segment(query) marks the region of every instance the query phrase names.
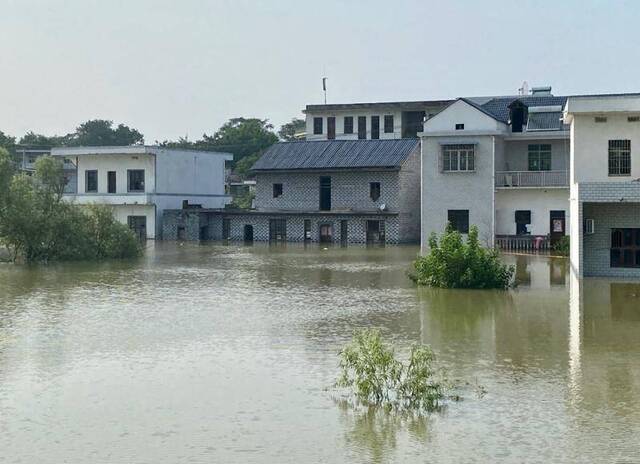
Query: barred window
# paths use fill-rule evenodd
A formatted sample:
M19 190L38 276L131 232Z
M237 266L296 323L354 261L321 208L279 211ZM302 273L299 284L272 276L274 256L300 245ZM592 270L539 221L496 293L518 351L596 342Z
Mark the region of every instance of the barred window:
M393 133L394 131L394 116L392 115L385 115L384 118L384 132L387 133Z
M609 176L627 176L631 174L631 157L630 140L609 140L608 158Z
M474 171L475 167L474 144L458 144L456 145L444 145L442 148L442 171L446 172L467 171Z
M353 116L345 116L344 119L344 134L353 134Z
M528 171L547 171L551 170L551 144L530 144L528 147Z

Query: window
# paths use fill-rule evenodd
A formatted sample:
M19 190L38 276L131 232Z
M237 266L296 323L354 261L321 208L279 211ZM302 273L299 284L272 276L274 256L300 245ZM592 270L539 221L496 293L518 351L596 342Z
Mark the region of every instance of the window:
M116 172L114 171L108 171L107 175L108 187L108 193L116 193Z
M605 123L607 122L607 118L605 117L595 117L594 119L595 123Z
M127 170L128 178L128 192L145 192L145 170Z
M384 118L384 133L393 133L394 131L394 116L392 115L385 115Z
M630 116L627 118L628 122L640 122L640 116Z
M328 117L327 120L327 139L335 139L336 135L336 121L335 117Z
M85 173L85 192L89 193L98 191L98 170L86 170Z
M367 128L366 117L367 116L359 116L358 119L358 139L366 139Z
M547 171L551 170L551 144L530 144L528 147L528 171Z
M442 171L448 172L465 171L475 171L474 148L475 148L473 144L460 144L458 145L444 145L442 149Z
M631 159L630 140L609 140L609 151L608 156L609 176L627 176L631 174Z
M640 228L626 228L622 229L611 229L610 267L640 268Z
M331 211L331 177L327 176L322 176L319 180L319 210L324 211Z
M272 241L286 241L286 219L269 219L269 239Z
M466 235L469 231L469 210L448 210L448 221L452 228L457 231Z
M381 186L380 182L371 182L370 185L370 197L373 201L377 201L380 198L381 194Z
M371 139L379 139L380 135L380 117L378 116L372 116L371 119Z
M281 183L274 183L273 186L273 198L277 198L281 196L283 193L283 184Z
M516 235L521 235L528 234L529 231L527 226L531 224L531 210L515 210Z
M455 124L455 130L464 130L465 126L463 123L457 123L459 124Z
M319 117L314 117L313 122L313 132L315 135L319 135L323 133L323 118Z
M353 116L345 116L344 119L344 134L353 134Z

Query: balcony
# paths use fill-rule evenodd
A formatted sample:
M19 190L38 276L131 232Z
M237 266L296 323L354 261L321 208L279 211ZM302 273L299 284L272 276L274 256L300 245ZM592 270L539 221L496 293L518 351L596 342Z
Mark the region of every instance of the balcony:
M495 186L498 188L543 188L552 187L559 188L568 187L569 183L569 175L568 171L497 171L495 174Z

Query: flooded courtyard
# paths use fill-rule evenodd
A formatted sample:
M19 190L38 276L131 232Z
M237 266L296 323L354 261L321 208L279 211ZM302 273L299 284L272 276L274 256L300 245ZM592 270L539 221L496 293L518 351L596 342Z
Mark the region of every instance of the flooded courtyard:
M36 267L0 265L0 462L47 463L78 462L140 463L211 462L287 463L314 462L606 462L621 463L640 462L640 285L599 279L571 280L567 259L530 256L505 256L505 260L517 265L518 288L508 291L439 290L415 287L406 276L418 247L349 248L287 247L156 243L140 261L54 265ZM463 401L449 404L443 411L420 417L347 407L333 396L331 387L338 374L338 351L350 340L354 328L375 327L402 352L415 342L430 343L451 377L469 383L462 391Z

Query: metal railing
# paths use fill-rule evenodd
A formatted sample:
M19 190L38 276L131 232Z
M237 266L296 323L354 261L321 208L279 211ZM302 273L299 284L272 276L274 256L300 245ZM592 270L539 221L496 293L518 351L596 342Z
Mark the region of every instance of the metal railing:
M551 247L551 242L549 236L531 235L525 235L521 236L511 235L496 235L496 246L502 250L506 251L527 252L549 251Z
M563 187L569 185L568 171L497 171L495 174L495 183L496 187Z

